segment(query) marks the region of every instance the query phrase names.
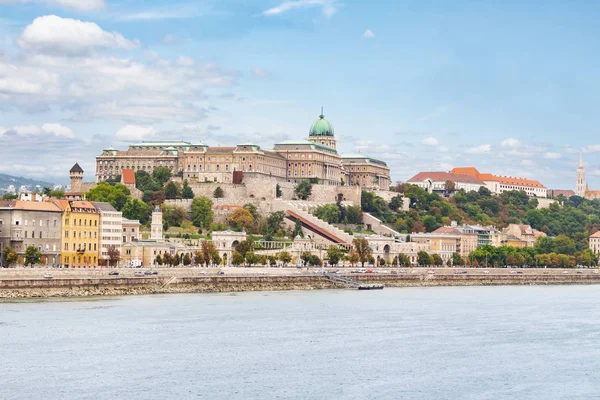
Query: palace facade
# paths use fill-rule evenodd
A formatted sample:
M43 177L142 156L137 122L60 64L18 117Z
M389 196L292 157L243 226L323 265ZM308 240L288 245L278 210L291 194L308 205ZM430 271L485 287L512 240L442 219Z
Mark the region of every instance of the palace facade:
M233 146L209 146L199 142L195 143L183 141L164 141L141 142L129 146L128 150L118 150L111 147L104 149L100 155L96 157L96 181L100 182L121 175L123 170L145 171L151 174L156 167L168 167L174 174L180 174L186 179L195 179L199 181L209 181L235 183L234 172L245 174L255 174L278 178L284 181L296 183L304 179L317 179L320 183L332 185L349 184L371 189L388 189L391 182L389 168L385 162L374 158L358 154L340 155L337 150L337 145L333 127L322 113L311 126L307 140L286 140L275 144L273 150L266 150L253 143L244 143Z

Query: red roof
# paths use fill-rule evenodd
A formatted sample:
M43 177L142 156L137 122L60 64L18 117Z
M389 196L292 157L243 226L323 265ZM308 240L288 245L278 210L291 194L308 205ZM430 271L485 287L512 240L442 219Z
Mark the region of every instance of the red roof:
M458 174L454 173L442 172L421 172L416 175L407 181L408 183L415 182L423 182L428 179L437 182L444 182L448 180L455 182L467 183L471 183L475 184L484 185L484 183L476 177L469 175Z
M124 169L122 170L122 174L121 183L122 183L126 185L134 185L136 184L135 171L132 169Z
M504 184L514 185L528 187L532 187L545 188L539 181L526 179L527 178L512 177L496 176L492 174L486 173L480 173L476 168L472 167L459 167L451 170L450 173L473 176L483 181L497 181Z
M591 238L600 238L600 231L598 231L596 232L589 237Z

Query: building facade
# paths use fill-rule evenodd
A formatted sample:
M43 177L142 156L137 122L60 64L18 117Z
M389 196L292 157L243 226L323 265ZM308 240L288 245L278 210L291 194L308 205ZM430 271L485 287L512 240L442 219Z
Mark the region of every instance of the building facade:
M0 200L0 255L5 248L10 247L19 254L19 264L23 264L26 249L31 246L35 247L42 255L40 265L56 265L60 264L61 222L62 210L53 203L40 198L31 201L17 200Z
M446 193L451 189L447 187L448 182L452 182L454 185L454 190L477 191L482 187L486 187L486 184L478 178L473 176L457 174L452 172L421 172L409 179L406 183L409 184L418 186L426 190L430 193Z
M449 172L458 175L474 177L483 182L486 187L493 193L500 194L506 191L525 191L529 196L536 197L547 197L547 188L538 181L524 178L514 177L498 176L488 173L480 173L475 167L461 167L453 169Z
M54 203L61 208L62 212L61 243L61 264L70 267L94 267L99 265L99 237L100 230L99 213L91 202L84 201L54 200Z
M122 235L121 237L122 227L122 213L118 211L108 203L102 202L91 202L98 212L99 214L99 260L101 265L107 265L117 262L118 260L110 260L109 249L113 248L118 252L119 258L121 253Z
M385 162L370 157L359 155L340 156L336 149L337 145L333 127L322 113L318 119L310 126L308 140L286 140L275 144L273 150L266 150L253 143L244 143L233 146L209 146L202 143L182 142L141 142L130 146L125 152L111 147L105 149L96 158L96 182L120 176L124 170L143 171L150 173L158 166L166 166L175 174L181 173L185 179L196 179L201 182L215 182L236 183L233 178L235 172L258 174L277 178L283 181L296 183L304 179L314 179L324 184L341 185L343 177L346 183L372 188L387 189L390 183L390 172ZM348 177L345 168L347 164L350 169Z

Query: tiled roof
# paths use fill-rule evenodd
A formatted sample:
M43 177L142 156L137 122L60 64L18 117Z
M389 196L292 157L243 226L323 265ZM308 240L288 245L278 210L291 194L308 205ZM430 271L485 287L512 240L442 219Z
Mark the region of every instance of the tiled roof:
M445 172L421 172L416 175L407 181L408 183L415 182L423 182L428 179L437 182L444 182L448 180L455 182L470 183L484 185L484 183L476 177L472 176Z
M124 169L120 172L122 172L122 183L126 185L134 185L136 184L135 171L131 169Z
M590 238L600 238L600 231L595 232L594 234L590 235Z
M105 211L109 211L116 212L117 210L110 204L106 202L93 202L95 201L91 202L96 209L98 210Z
M555 197L561 195L562 195L567 198L569 198L576 195L575 191L571 190L551 189L550 188L549 193L554 195Z
M237 148L234 146L221 146L215 147L217 146L213 147L209 147L206 152L207 156L208 155L216 153L231 153Z
M71 173L75 172L78 173L82 173L84 172L80 165L77 163L75 163L75 164L70 170Z
M545 188L539 181L526 179L525 178L498 176L488 173L480 173L476 168L472 167L461 167L455 168L449 172L462 175L468 175L476 177L482 181L496 181L505 184L527 187L532 187Z

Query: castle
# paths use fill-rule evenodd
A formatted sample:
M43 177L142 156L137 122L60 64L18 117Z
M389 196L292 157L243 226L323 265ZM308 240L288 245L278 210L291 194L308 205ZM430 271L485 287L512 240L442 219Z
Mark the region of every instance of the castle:
M362 154L339 154L333 127L321 111L318 119L310 126L308 139L296 140L286 140L275 144L272 150L263 149L258 145L251 143L245 143L229 146L209 146L200 142L176 141L160 141L142 142L130 145L127 150L118 150L112 147L106 148L96 158L96 181L100 182L121 175L123 170L129 169L151 173L157 167L168 167L174 175L180 175L186 179L202 182L240 183L244 175L263 176L274 178L281 182L296 183L306 179L312 179L326 185L346 185L359 186L366 189L378 189L387 190L391 184L390 170L385 162Z

